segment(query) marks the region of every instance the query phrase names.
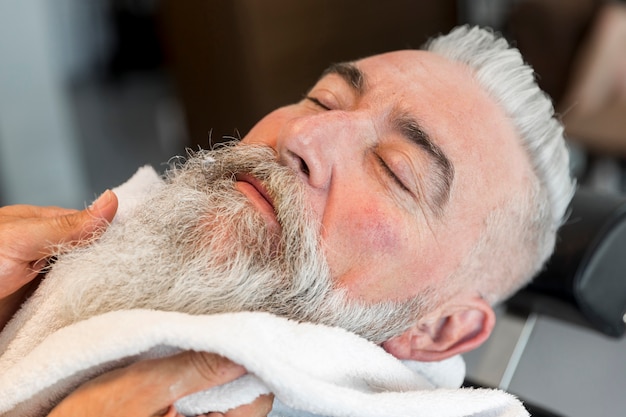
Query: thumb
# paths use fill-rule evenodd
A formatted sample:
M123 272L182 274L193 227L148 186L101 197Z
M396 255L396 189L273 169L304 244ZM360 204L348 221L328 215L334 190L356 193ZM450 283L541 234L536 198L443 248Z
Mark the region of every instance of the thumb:
M118 206L118 201L116 196L112 191L107 190L87 209L60 216L40 220L46 222L44 235L46 241L56 243L73 242L77 242L89 240L102 231L105 226L113 220Z
M176 384L170 386L169 391L171 396L170 400L175 401L190 394L224 384L238 378L246 373L245 368L220 355L204 352L186 351L171 357L156 360L157 364L161 369L164 375L168 375L177 380Z
M68 396L50 413L48 417L60 417L70 415L97 415L103 417L121 417L131 416L135 417L174 416L176 412L172 405L179 399L190 394L230 382L246 373L244 368L219 355L202 352L186 351L169 357L140 361L127 367L112 371L88 382Z

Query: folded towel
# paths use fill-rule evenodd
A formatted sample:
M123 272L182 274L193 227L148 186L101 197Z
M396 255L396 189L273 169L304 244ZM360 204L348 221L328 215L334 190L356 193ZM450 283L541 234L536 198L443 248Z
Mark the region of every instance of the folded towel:
M306 323L297 323L265 313L240 313L194 316L181 313L146 310L129 310L107 313L63 328L48 318L56 306L47 296L53 292L53 285L45 281L0 335L0 416L44 416L53 405L83 382L109 370L146 358L166 356L185 350L207 351L222 355L245 367L250 373L229 384L189 396L175 403L181 414L192 416L210 411L225 411L238 405L248 403L261 394L272 392L276 397L271 416L438 416L528 416L521 403L508 394L494 390L458 389L464 377L464 364L460 356L438 363L401 362L385 352L382 348L341 329ZM120 200L120 218L126 215L148 190L162 183L151 169L143 169L127 183L115 190Z
M439 416L527 416L520 403L507 394L493 390L455 389L451 386L435 389L445 367L447 383L457 386L463 374L463 363L459 356L435 366L414 363L411 369L385 352L379 347L341 329L290 321L264 313L238 313L203 316L193 316L180 313L139 310L128 310L109 313L63 328L50 336L9 369L3 369L0 357L0 414L4 416L42 416L49 410L49 406L83 381L110 369L144 358L161 356L187 350L215 352L245 366L250 374L225 386L188 396L175 405L183 415L194 415L210 411L222 411L251 401L260 394L273 392L277 400L272 415L306 416L311 415L338 416Z

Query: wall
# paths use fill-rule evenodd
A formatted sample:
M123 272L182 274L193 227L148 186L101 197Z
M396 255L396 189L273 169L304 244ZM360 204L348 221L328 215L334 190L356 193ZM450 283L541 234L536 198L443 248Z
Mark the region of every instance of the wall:
M63 82L63 65L60 59L58 44L49 10L54 5L46 0L5 0L0 3L0 192L2 204L23 203L83 207L86 196L86 186L84 180L84 168L81 162L71 114L68 109L68 97Z

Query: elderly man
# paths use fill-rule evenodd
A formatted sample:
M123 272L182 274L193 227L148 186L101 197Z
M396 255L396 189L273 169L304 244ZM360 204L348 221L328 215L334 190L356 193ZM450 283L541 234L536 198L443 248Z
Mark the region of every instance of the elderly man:
M71 278L64 281L63 304L72 307L54 319L57 327L108 311L129 308L150 308L202 314L239 310L265 311L297 320L339 326L375 342L397 358L421 361L440 361L475 348L489 336L495 319L492 307L528 281L550 255L559 226L573 190L561 128L545 95L539 90L518 52L486 30L462 28L432 40L423 51L398 51L330 67L301 102L278 109L261 120L238 145L192 155L186 163L170 172L166 183L120 228L114 223L95 244L62 257L52 272L67 263ZM138 363L89 382L58 405L51 416L82 412L103 415L121 410L134 415L175 414L170 405L180 396L234 379L246 370L214 354L184 353L174 357ZM6 322L32 290L36 275L52 252L48 244L84 239L113 219L118 200L108 191L87 210L78 212L50 208L6 207L0 211L2 323ZM269 399L263 396L251 405L231 411L227 415L266 415ZM130 260L111 261L111 253L130 253ZM184 284L172 286L172 276Z

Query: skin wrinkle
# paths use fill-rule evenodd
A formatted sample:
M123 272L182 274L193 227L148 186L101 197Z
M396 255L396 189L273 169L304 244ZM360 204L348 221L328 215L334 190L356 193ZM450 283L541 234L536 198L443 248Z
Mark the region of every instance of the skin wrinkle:
M391 118L391 123L403 136L411 141L427 152L431 160L434 161L434 169L428 172L433 187L433 191L425 194L428 200L428 205L434 215L439 218L443 215L444 208L449 200L452 186L454 179L454 166L440 147L436 145L429 135L415 118L407 113L394 109Z

